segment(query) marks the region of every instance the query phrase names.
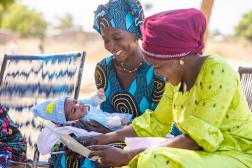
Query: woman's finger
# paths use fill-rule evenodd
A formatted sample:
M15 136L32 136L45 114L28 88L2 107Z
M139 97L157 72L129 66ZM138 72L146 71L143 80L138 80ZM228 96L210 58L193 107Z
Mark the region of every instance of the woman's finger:
M91 158L95 156L99 156L97 157L102 158L104 156L104 152L102 151L91 151L88 157Z
M93 146L88 146L88 149L92 150L90 151L104 150L109 147L107 146L109 145L91 145Z
M84 156L80 155L78 155L77 159L80 160L84 158Z

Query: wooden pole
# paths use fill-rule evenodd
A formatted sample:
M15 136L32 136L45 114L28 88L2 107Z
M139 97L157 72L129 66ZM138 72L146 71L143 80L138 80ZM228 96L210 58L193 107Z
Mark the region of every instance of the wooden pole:
M201 10L204 14L206 18L206 31L204 37L205 41L207 41L208 31L208 25L210 18L214 2L214 0L202 0L201 6Z

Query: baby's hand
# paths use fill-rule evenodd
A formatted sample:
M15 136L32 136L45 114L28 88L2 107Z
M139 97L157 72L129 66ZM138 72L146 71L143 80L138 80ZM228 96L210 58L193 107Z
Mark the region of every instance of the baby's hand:
M122 119L121 122L122 127L123 126L131 124L129 123L131 122L127 119Z
M97 94L100 99L104 99L105 97L104 89L103 88L99 88L101 89L98 89Z

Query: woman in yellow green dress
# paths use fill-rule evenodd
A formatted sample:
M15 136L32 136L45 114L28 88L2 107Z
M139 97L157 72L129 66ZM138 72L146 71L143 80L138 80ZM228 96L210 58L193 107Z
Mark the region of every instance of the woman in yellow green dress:
M154 66L156 74L165 78L166 82L165 91L159 104L153 113L149 109L141 116L134 119L132 125L119 131L106 134L93 138L94 145L90 147L92 151L90 156L100 156L98 161L101 165L112 166L125 166L145 168L161 167L184 168L239 168L252 167L252 114L250 111L241 87L238 73L229 66L222 58L213 55L203 56L201 55L204 44L204 35L206 24L204 15L198 9L182 9L159 13L146 18L141 29L143 37L142 49L145 55L145 59ZM154 147L131 150L121 150L110 146L104 145L114 141L122 140L126 137L132 136L147 137L164 137L170 130L174 122L183 133L182 135L172 138Z

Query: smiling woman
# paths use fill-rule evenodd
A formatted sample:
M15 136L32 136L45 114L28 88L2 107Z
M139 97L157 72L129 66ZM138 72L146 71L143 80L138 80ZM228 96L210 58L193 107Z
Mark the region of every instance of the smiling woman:
M165 91L157 107L153 112L149 110L142 115L134 119L131 126L118 131L95 137L93 141L96 145L90 147L91 150L90 157L95 156L100 157L100 164L113 167L127 165L132 168L152 168L156 167L189 168L202 167L206 168L219 167L242 168L251 167L252 163L252 129L252 115L250 111L240 83L239 74L219 56L213 55L202 55L202 50L204 47L204 34L206 27L206 21L203 13L196 9L190 8L188 9L179 9L161 12L146 18L142 27L144 56L149 63L153 64L158 73L167 79L165 87ZM114 148L108 145L102 145L131 136L148 137L153 136L162 137L170 131L170 126L174 123L182 131L181 135L167 139L159 144L148 147L137 148L125 151Z

